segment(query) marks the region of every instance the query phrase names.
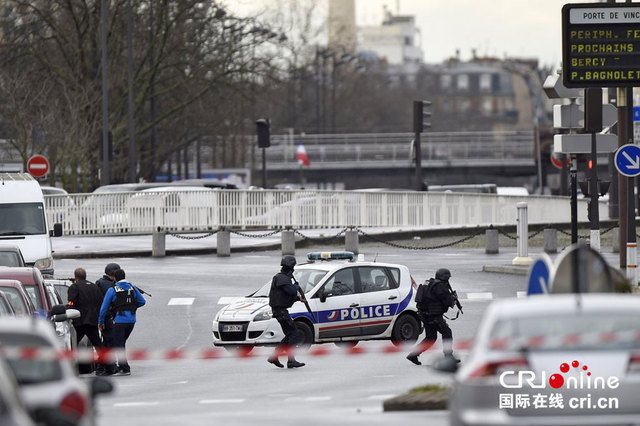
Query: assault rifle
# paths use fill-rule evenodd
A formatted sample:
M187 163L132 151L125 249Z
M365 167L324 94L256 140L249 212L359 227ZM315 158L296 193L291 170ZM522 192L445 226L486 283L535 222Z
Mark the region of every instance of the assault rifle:
M462 306L458 298L457 291L453 290L452 290L452 295L454 296L455 300L455 304L461 313L464 313L463 310Z
M303 291L301 287L295 278L293 278L297 291L298 292L300 296L300 300L305 306L307 310L311 315L314 321L316 321L313 313Z
M152 295L148 293L138 286L133 286L138 289L140 293L146 295L150 297L152 297Z

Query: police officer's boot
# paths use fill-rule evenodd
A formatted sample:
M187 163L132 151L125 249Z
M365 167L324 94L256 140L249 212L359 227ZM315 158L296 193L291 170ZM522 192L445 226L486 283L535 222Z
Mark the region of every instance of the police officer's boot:
M406 357L408 360L417 365L421 365L421 363L418 359L418 354L412 352Z
M276 355L273 355L268 358L268 362L272 364L273 364L279 368L284 368L284 365L281 363Z
M305 366L305 363L298 362L295 358L290 358L287 363L287 368L296 368Z

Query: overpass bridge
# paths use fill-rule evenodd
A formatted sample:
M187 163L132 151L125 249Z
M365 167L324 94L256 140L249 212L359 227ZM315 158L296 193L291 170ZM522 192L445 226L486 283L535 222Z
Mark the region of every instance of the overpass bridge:
M414 188L415 164L412 133L388 133L381 134L287 135L273 135L271 141L271 147L265 149L268 183L270 187L282 182L299 183L303 180L307 182L306 187L357 189L374 187L389 188ZM504 131L500 132L457 132L425 133L421 135L421 156L424 180L429 184L495 183L504 186L526 185L536 176L534 131ZM296 158L296 151L300 143L304 146L311 165L302 169ZM254 177L260 175L262 160L262 150L258 149L255 156Z

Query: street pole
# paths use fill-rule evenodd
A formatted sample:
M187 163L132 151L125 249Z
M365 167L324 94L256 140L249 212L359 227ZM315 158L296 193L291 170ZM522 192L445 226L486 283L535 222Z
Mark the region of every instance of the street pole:
M590 213L590 239L591 249L600 250L599 211L599 195L598 184L597 161L597 138L596 134L602 130L602 88L586 88L584 97L585 101L585 130L591 134L591 164L589 182L589 191L590 199L589 203Z
M133 94L134 90L133 81L133 27L132 0L128 0L127 5L128 20L127 24L128 64L128 86L129 132L129 140L130 144L129 149L129 181L133 184L136 180L135 130L134 115L134 98Z
M578 225L577 192L577 156L573 156L571 163L570 173L571 177L571 238L572 244L578 244ZM567 162L564 160L563 164Z
M415 161L415 177L416 191L422 191L423 187L423 182L421 162L421 132L415 132L414 139Z
M266 148L262 148L262 187L263 189L267 189L267 178L266 157Z
M101 31L102 65L102 119L103 123L102 130L102 162L101 185L108 185L110 182L109 157L108 128L108 92L107 69L107 45L106 22L106 17L107 13L106 6L106 0L101 0Z
M627 265L627 243L629 240L629 227L634 229L633 235L635 239L635 227L629 225L629 205L628 188L629 179L621 174L618 174L618 186L619 214L620 218L619 223L619 248L620 260L619 264L621 269L626 269ZM627 90L624 88L617 88L618 136L618 148L626 144L628 140L627 111Z

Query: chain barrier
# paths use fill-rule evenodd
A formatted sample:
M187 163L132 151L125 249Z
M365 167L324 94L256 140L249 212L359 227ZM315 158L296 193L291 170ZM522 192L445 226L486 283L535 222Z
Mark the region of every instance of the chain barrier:
M217 229L216 231L212 231L203 235L191 236L173 233L170 233L166 234L176 238L187 240L196 240L206 238L211 236L219 232Z
M295 229L293 230L295 234L299 235L300 236L304 239L306 239L312 241L317 241L333 239L338 237L346 232L348 228L345 227L335 235L331 236L319 237L310 237L303 234L299 231Z
M413 250L428 250L444 248L453 246L469 240L478 236L484 233L484 230L478 231L477 233L467 236L455 241L435 246L427 247L417 247L407 246L383 240L372 235L368 234L360 228L356 228L357 231L364 236L378 242L388 245L392 247Z
M244 237L251 238L263 238L270 237L279 233L283 230L277 229L273 231L268 233L260 234L251 234L245 233L238 231L230 230L230 234L231 233Z

